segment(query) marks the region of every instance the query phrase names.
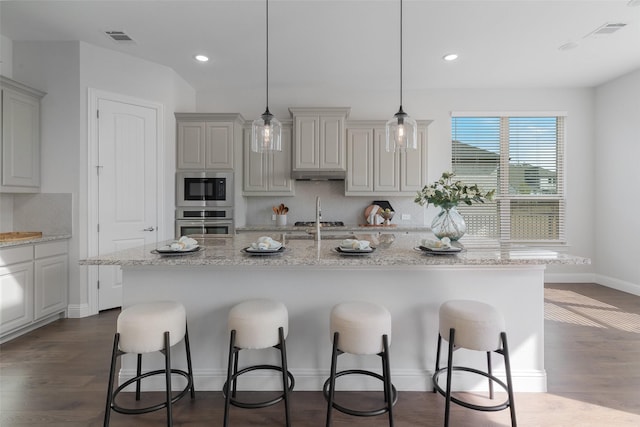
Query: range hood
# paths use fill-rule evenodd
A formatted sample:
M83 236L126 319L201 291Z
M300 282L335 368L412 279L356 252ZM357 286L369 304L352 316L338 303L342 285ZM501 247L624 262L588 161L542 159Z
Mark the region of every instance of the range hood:
M322 169L324 170L317 169L319 170L293 170L291 173L291 178L295 180L315 180L319 181L324 180L345 180L346 174L345 170L330 170Z

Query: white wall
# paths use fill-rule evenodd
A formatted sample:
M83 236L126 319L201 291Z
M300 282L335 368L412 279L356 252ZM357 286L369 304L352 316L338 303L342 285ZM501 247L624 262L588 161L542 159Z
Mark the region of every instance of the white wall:
M597 242L595 253L597 278L598 282L619 289L640 294L640 251L637 247L640 236L640 222L637 217L640 210L640 200L637 196L640 180L637 169L640 156L640 69L598 87L596 91L597 144L595 153L597 160L595 169L597 178L593 192L587 190L593 199L596 214L593 228Z
M47 92L42 103L42 192L73 193L73 236L70 242L70 263L69 316L80 316L87 313L88 293L86 268L78 267L78 260L87 256L87 158L88 154L87 117L88 87L163 104L165 115L164 119L165 187L166 195L164 212L168 235L172 235L174 205L173 197L175 161L175 128L174 111L193 111L195 104L195 92L187 83L167 67L76 41L72 42L17 42L13 44L14 58L13 71L15 79Z
M13 50L12 40L0 34L0 74L10 78L12 78L13 74L12 66L13 62L12 56ZM13 195L4 193L0 195L0 232L13 231L12 225L13 217Z
M13 47L12 40L0 34L0 74L10 78L12 78L13 72Z

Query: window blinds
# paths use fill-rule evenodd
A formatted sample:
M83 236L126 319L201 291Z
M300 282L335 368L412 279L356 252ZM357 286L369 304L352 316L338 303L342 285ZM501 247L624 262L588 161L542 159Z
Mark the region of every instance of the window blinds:
M525 116L504 114L486 115L457 114L452 114L452 168L458 179L468 184L477 184L484 191L496 189L496 200L483 204L463 205L458 208L464 216L469 233L498 239L502 241L531 241L564 242L564 133L564 115L539 113Z

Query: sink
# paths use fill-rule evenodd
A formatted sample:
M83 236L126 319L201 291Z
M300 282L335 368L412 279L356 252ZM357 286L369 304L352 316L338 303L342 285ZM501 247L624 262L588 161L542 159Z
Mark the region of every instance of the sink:
M42 237L42 232L5 232L0 234L0 242L7 242L25 240L33 239Z

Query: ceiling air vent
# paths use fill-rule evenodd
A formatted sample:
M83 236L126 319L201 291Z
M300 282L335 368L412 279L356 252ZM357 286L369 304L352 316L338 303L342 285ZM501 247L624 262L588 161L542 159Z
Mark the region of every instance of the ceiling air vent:
M589 34L589 36L592 35L606 35L611 34L621 29L627 25L623 23L608 23L601 26Z
M121 31L105 31L106 36L117 43L122 44L134 44L135 42L132 38L128 36L125 32Z

